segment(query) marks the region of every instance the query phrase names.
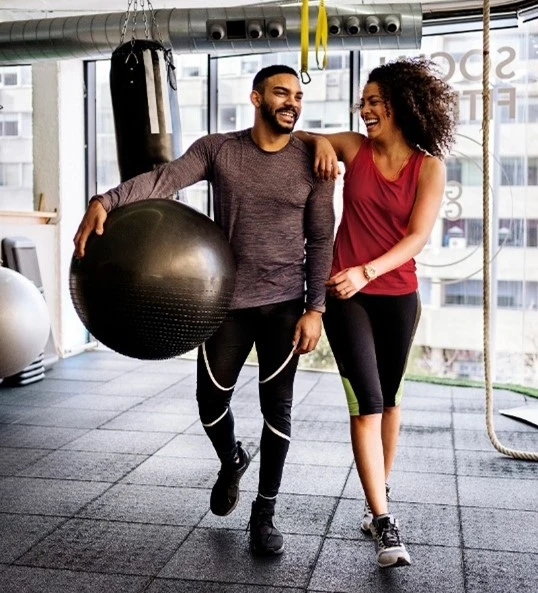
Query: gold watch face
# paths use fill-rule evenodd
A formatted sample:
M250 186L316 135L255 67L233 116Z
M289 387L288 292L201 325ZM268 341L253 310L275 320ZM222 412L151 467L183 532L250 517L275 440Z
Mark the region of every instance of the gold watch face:
M365 274L367 278L369 281L373 280L376 276L376 271L375 267L371 266L367 265L369 266L365 266Z

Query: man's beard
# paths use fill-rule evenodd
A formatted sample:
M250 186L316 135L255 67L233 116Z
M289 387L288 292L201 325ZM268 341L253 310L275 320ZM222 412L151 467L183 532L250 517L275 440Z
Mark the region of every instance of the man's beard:
M291 134L295 125L296 121L291 125L289 127L281 125L278 120L276 114L271 111L269 104L262 100L260 107L260 112L263 119L271 128L275 133L280 134Z

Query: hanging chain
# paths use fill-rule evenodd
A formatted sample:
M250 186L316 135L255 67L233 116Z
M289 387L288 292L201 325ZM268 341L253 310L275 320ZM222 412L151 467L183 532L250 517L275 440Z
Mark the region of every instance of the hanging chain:
M124 43L129 21L131 21L131 42L133 46L136 38L136 32L137 18L139 10L139 2L143 20L145 37L147 41L154 35L150 29L155 30L158 41L163 45L163 42L151 0L128 0L128 4L122 28L120 39L120 46ZM150 13L151 25L146 10L146 6Z
M167 77L170 84L175 91L177 88L177 83L174 71L175 67L173 63L172 51L165 48L156 18L154 9L151 0L128 0L128 4L126 13L122 28L120 40L120 45L123 45L129 22L132 18L131 29L131 50L125 61L126 64L133 57L138 64L138 59L135 52L136 31L137 17L139 10L139 2L144 26L144 32L146 41L153 37L155 31L158 41L163 48L165 60L167 65ZM148 16L146 12L146 6L150 13L151 25L148 20Z

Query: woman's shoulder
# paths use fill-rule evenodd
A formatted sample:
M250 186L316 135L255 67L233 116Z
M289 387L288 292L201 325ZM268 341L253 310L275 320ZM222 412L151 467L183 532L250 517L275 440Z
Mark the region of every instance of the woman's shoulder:
M344 163L347 166L353 161L362 145L368 142L368 138L361 133L353 131L348 131L333 135L335 139L333 143L333 146L339 157Z

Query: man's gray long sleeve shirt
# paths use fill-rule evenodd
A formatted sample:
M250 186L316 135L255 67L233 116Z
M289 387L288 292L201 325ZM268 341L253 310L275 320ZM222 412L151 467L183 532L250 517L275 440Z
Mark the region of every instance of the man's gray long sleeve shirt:
M229 240L237 266L236 286L231 308L236 309L265 305L303 297L306 289L306 308L324 312L325 298L325 283L330 273L334 232L333 182L319 180L314 176L312 154L304 143L293 136L284 148L276 152L265 152L253 142L249 129L238 132L208 135L196 141L183 156L152 171L135 177L96 197L107 211L139 200L165 198L184 188L202 180L210 181L213 189L214 218Z

